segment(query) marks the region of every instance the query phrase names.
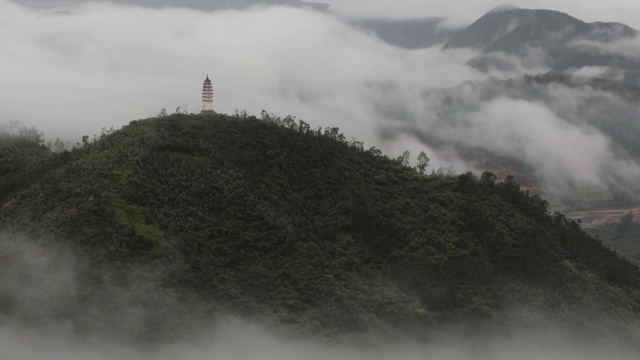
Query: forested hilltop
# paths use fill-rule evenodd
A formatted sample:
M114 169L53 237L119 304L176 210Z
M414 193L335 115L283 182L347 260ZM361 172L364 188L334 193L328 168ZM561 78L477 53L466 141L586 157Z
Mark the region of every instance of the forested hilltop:
M461 322L485 328L545 326L552 322L557 329L578 329L601 339L617 338L637 345L640 320L640 270L584 233L577 224L547 210L546 201L522 192L512 177L498 184L492 174L426 175L355 141L346 141L337 128L313 130L305 123L292 118L177 115L138 121L68 152L38 155L4 144L0 153L0 226L5 235L0 235L0 308L3 318L31 324L69 322L77 332L153 340L184 335L187 330L228 313L274 325L282 331L334 337L347 334L420 332L441 324ZM27 281L46 295L37 297L16 291L15 280ZM56 276L72 262L74 276ZM21 161L6 160L19 153Z

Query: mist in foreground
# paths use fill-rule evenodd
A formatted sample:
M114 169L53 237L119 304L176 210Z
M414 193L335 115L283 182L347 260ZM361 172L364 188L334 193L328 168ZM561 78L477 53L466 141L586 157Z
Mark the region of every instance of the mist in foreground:
M298 339L288 340L270 335L268 330L239 321L229 321L206 333L200 334L191 341L173 344L165 344L153 349L149 349L94 340L86 341L62 335L57 332L29 331L6 327L0 330L0 344L7 359L18 360L82 360L89 359L112 360L120 359L143 360L169 360L178 359L193 360L208 359L231 360L278 360L289 359L312 360L348 359L361 360L393 360L399 358L409 360L428 359L451 360L541 360L564 359L568 360L635 359L639 354L622 348L606 348L590 345L588 339L583 343L569 341L543 331L504 336L498 336L480 340L467 336L452 334L435 336L430 343L391 341L375 341L375 345L341 345L322 343Z

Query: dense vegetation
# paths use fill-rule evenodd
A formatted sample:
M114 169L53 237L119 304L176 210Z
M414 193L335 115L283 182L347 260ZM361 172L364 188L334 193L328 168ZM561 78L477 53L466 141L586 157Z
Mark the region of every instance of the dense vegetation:
M0 127L0 190L0 204L2 203L3 195L9 193L24 183L28 168L39 160L49 156L51 152L49 148L44 145L44 141L43 134L33 127L22 126L17 122L11 122L11 123Z
M138 121L72 151L53 154L4 174L0 194L5 205L0 208L0 231L19 233L44 245L74 249L78 258L77 290L57 291L56 306L28 307L0 285L0 308L4 315L28 322L69 320L79 332L98 333L108 330L125 337L162 337L183 334L186 327L228 312L279 325L281 329L329 336L428 328L443 322L463 320L482 326L502 327L508 324L539 325L545 316L553 317L555 325L637 341L630 329L640 323L640 271L559 214L548 214L546 201L523 192L512 177L497 183L494 175L425 175L355 141L347 142L336 127L316 130L293 118L226 116L205 117L177 115ZM0 253L3 266L17 260Z
M630 260L640 264L640 223L630 223L627 219L624 223L608 223L604 226L599 226L586 228L585 230L590 234L597 237L605 246L609 247Z

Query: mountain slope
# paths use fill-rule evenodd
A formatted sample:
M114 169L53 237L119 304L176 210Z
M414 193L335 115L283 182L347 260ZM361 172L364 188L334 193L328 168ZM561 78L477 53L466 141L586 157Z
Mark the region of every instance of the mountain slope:
M630 82L635 83L640 60L608 48L611 43L633 39L638 36L638 31L620 23L586 23L567 14L550 10L537 10L513 8L498 8L489 12L465 29L459 32L445 44L443 48L471 48L480 50L483 54L471 60L470 64L482 69L505 66L496 53L503 53L526 59L541 52L544 59L537 59L543 62L537 65L560 71L588 66L603 66L628 71L627 76Z
M586 23L567 14L550 10L537 10L513 8L500 8L491 11L457 34L443 46L447 48L459 48L466 47L478 49L484 52L502 51L511 54L519 54L526 46L533 47L541 47L545 49L554 49L571 41L582 40L589 40L605 42L638 35L637 31L625 25L616 23Z
M38 278L23 261L29 256L11 256L5 240L0 248L5 270L0 278L0 306L3 316L28 323L70 322L78 332L131 338L186 337L184 330L227 312L277 324L284 329L327 336L425 329L447 321L467 321L486 327L547 326L551 318L562 330L578 329L603 339L616 338L638 344L634 330L640 321L640 270L583 233L577 224L546 212L546 202L521 192L512 179L496 184L493 175L425 176L373 151L363 151L360 143L346 144L336 128L317 132L292 119L176 116L138 121L83 148L32 166L39 173L19 190L2 188L8 205L0 209L0 225L4 231L38 240L35 245L63 249L47 268L47 274L67 263L67 249L77 252L76 284L58 288L44 305L36 299L26 303L10 286L16 278ZM515 318L511 311L522 307L543 315Z
M443 43L451 38L460 29L449 28L442 26L443 18L432 17L430 18L400 20L386 19L365 19L355 22L355 25L367 30L374 32L380 39L392 45L403 48L412 49L426 48Z
M492 10L461 31L444 45L444 48L471 48L480 50L484 50L522 24L532 20L534 16L532 12L514 8L507 9L501 8Z

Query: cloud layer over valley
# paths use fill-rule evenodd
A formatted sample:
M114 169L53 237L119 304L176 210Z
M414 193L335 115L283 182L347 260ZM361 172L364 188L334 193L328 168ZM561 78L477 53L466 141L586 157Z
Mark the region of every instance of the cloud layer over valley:
M503 70L492 69L486 74L466 64L478 54L470 50L442 50L440 46L417 50L402 50L384 43L329 14L285 7L261 7L243 11L202 12L186 9L150 9L103 3L88 3L72 8L70 14L25 8L9 0L0 0L0 95L0 123L15 120L40 128L49 138L62 137L77 142L83 134L98 134L101 128L120 127L131 120L153 116L165 107L169 113L186 104L190 112L200 112L200 87L206 72L213 79L217 111L232 114L237 108L257 115L262 109L281 115L292 114L316 126L339 126L346 136L365 140L365 147L378 146L393 158L409 148L414 156L426 149L434 167L454 165L458 173L468 168L455 151L432 148L439 145L455 144L517 157L544 179L544 185L557 191L579 184L594 186L620 185L620 178L631 183L640 175L640 168L628 155L629 149L615 143L598 122L607 113L602 110L618 106L621 114L614 119L632 119L640 113L640 103L587 86L558 86L506 90L492 89L490 76L506 79L549 70L535 48L525 60L499 54L510 65ZM592 47L607 47L631 57L637 57L637 48L616 42L580 44ZM615 69L589 67L571 70L579 74L615 74ZM596 98L600 107L585 107ZM336 11L350 6L348 1ZM433 8L445 12L446 6Z

